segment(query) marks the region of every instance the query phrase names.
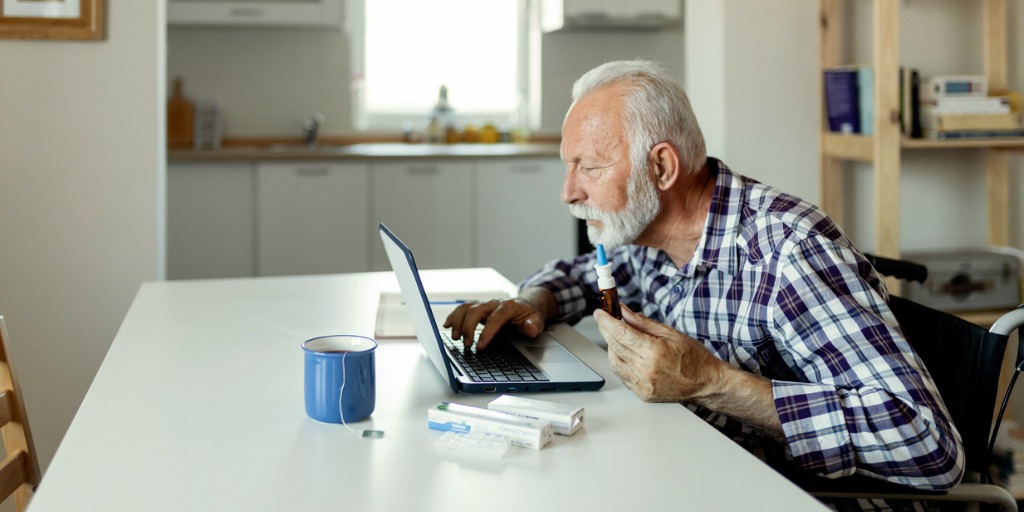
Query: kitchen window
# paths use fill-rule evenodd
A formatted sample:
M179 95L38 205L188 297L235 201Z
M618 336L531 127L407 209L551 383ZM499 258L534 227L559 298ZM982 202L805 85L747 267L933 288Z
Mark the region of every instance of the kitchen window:
M528 0L350 0L348 18L353 50L352 67L353 111L356 127L362 130L380 132L395 132L404 128L422 129L426 118L437 101L440 87L444 85L448 90L448 98L460 124L480 125L487 122L511 128L525 124L530 112L528 93Z

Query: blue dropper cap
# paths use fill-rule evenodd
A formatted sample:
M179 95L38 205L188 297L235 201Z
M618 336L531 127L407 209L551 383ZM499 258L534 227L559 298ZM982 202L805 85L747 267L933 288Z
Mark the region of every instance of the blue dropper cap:
M598 265L607 265L608 263L605 251L603 244L597 244L597 249Z

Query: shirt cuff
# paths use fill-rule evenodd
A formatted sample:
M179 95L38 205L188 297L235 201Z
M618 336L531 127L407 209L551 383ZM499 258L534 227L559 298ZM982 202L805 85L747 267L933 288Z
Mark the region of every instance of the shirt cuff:
M529 277L518 286L520 290L527 287L539 287L547 289L555 296L559 314L554 320L558 322L570 322L579 319L586 308L586 298L580 285L560 270L553 270L545 272L540 272Z
M853 474L856 468L856 458L844 408L835 387L826 385L776 381L772 381L774 402L787 442L786 451L798 467L829 477L847 476Z

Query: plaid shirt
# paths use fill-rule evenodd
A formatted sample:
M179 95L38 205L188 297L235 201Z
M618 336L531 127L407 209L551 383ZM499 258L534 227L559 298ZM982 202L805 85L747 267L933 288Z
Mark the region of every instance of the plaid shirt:
M775 452L785 465L832 477L858 473L920 488L945 489L957 484L964 470L961 442L929 374L902 335L886 303L887 291L873 268L834 223L816 206L734 173L718 160L708 159L708 168L717 177L705 230L690 262L680 269L660 250L638 246L619 247L610 256L620 299L636 311L692 337L718 357L736 367L771 379L774 403L787 440L780 453L779 446L731 418L691 404L686 406L748 449L770 459ZM568 261L553 261L519 285L545 287L559 300L560 321L574 322L599 306L594 252Z

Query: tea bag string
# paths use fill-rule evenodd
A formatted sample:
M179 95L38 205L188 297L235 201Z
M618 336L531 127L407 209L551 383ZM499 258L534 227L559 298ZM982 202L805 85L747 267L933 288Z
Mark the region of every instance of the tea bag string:
M379 439L384 437L384 430L357 430L350 427L347 424L344 417L343 402L344 391L347 379L346 370L346 360L348 353L347 351L342 354L342 383L339 392L339 415L343 426L349 431L360 435L361 437L371 439Z
M348 426L344 418L343 403L343 399L346 380L346 360L348 353L347 351L342 353L342 382L339 393L339 413L342 424L349 431L362 435L364 431L354 429Z

